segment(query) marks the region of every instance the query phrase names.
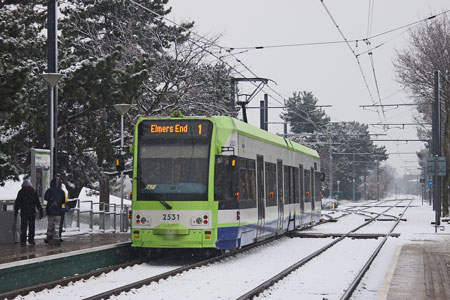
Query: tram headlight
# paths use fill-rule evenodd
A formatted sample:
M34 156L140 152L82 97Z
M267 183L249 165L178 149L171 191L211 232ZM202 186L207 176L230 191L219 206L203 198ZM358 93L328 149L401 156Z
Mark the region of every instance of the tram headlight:
M203 215L198 215L191 218L191 224L196 226L207 225L210 223L210 218L209 220L210 215L208 214L201 214Z

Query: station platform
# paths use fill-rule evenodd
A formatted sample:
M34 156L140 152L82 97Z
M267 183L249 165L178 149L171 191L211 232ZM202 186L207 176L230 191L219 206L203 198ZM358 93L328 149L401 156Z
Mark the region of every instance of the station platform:
M117 244L131 241L129 232L123 233L85 233L75 234L71 233L68 235L63 233L63 241L60 246L49 245L44 242L44 236L36 236L35 240L36 244L32 245L27 244L21 247L20 243L2 244L0 246L0 265L20 261L31 259L40 258L57 254L65 253L74 252L87 249L94 248L101 246Z
M63 234L63 241L60 246L45 244L44 239L45 235L35 237L36 245L22 245L13 243L0 245L0 299L13 298L23 291L25 294L42 284L56 282L61 279L86 273L107 267L124 263L136 259L139 253L131 245L130 233L77 233Z
M378 295L378 300L400 300L404 299L413 300L422 300L426 299L431 300L445 300L450 299L450 236L448 239L436 241L425 241L418 243L412 243L403 245L398 247L393 259L384 283Z

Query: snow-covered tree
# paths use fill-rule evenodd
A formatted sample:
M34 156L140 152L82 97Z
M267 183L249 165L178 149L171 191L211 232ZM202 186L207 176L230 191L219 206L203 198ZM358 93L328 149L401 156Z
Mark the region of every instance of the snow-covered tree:
M333 168L334 182L340 180L340 191L342 191L346 199L352 199L354 178L356 189L370 171L376 169L374 162L378 159L380 161L386 160L387 156L385 148L376 146L370 138L368 126L357 122L346 122L336 123L330 122L330 118L322 110L317 107L317 103L318 99L310 92L304 92L300 93L295 93L286 103L286 113L281 116L285 121L289 122L292 133L291 138L300 143L311 147L317 150L321 158L321 165L323 170L327 175L324 184L328 191L330 179L330 151L332 151L333 157Z
M318 99L310 92L302 91L304 92L294 92L292 97L289 98L286 102L286 113L281 115L282 119L289 124L291 131L295 133L307 133L320 132L324 130L330 119L322 109L316 106Z
M0 134L0 185L5 180L11 178L18 179L19 174L29 173L29 169L24 167L30 163L30 147L43 146L46 140L45 128L46 118L45 104L46 100L45 93L45 84L39 76L45 69L45 38L42 33L45 16L45 1L35 1L31 4L25 4L21 1L1 1L0 6Z
M64 75L59 84L58 125L58 168L72 195L76 195L82 186L95 187L104 171L113 170L113 154L119 150L120 140L120 117L112 105L119 103L128 103L134 105L125 118L126 146L130 145L134 124L139 114L156 115L168 115L177 108L186 114L230 114L228 103L230 70L220 62L209 60L208 53L212 52L213 43L194 36L190 32L193 23L184 24L180 27L168 24L163 17L171 11L166 8L167 0L136 0L142 6L137 6L128 1L118 0L69 0L62 5L59 23L59 72ZM23 55L14 48L3 48L1 53L13 57L11 65L24 66L24 72L17 67L15 74L5 74L8 66L1 64L2 88L6 101L2 103L2 111L23 108L23 116L8 115L8 123L1 121L2 135L2 145L0 149L1 181L24 172L29 168L29 160L14 161L11 152L27 157L31 146L46 147L46 130L47 98L45 85L37 75L45 71L45 37L42 30L46 20L46 1L39 8L34 4L6 5L2 9L1 28L11 27L14 19L17 29L1 35L2 42L7 39L16 40L16 36L23 35L29 52ZM16 76L24 80L16 80L17 88L10 93L6 89ZM25 15L36 18L35 25L27 26ZM23 15L14 14L10 10L27 10ZM17 101L14 93L22 95L26 101ZM26 30L16 33L21 28L31 31L25 38ZM18 129L23 134L15 139ZM40 103L35 105L28 105L33 101Z

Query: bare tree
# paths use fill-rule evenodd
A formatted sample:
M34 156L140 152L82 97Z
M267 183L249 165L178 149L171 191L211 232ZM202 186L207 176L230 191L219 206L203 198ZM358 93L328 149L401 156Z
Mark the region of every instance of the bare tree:
M443 207L442 211L445 216L449 213L450 155L450 20L446 14L422 24L416 29L411 31L410 38L409 47L399 52L397 58L394 63L398 77L399 82L407 88L416 102L418 111L421 115L423 121L431 122L432 103L434 98L434 72L439 70L441 75L440 90L441 112L441 129L442 153L447 159L447 174L444 178L442 191ZM418 133L421 135L427 134L422 130Z

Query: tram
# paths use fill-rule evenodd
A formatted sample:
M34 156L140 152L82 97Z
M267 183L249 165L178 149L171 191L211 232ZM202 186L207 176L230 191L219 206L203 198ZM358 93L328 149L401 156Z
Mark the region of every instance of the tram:
M215 117L139 118L135 130L133 153L133 182L131 228L132 246L154 248L213 248L223 250L238 248L318 222L320 218L321 203L320 198L320 162L318 153L314 150L231 117L219 116Z

